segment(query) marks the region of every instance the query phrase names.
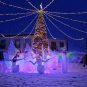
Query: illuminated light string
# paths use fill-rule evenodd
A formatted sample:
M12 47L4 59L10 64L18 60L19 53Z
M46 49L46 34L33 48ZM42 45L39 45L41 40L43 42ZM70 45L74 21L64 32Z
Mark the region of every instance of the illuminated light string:
M27 37L31 35L30 34L32 34L32 33L35 28L36 24L38 20L37 18L35 25L34 23L34 27L32 29L29 35L25 37L23 38L29 38Z
M81 23L87 23L86 21L75 20L70 18L59 16L54 14L48 13L46 14L52 15L59 18L69 20Z
M34 11L36 10L32 10L30 9L24 8L17 6L10 4L8 4L4 2L0 1L0 3L7 6L12 7L19 9L21 9L27 11Z
M37 16L37 14L32 21L19 33L15 36L9 37L7 37L3 34L0 35L3 36L5 38L14 38L20 35L27 30L29 26L33 23Z
M31 16L32 15L36 13L33 13L25 16L23 16L15 18L2 21L0 21L0 23L8 22L13 21L20 19Z
M38 20L37 18L36 25L38 24ZM32 43L34 41L34 37L33 39ZM36 28L35 31L36 33ZM34 35L35 37L35 32ZM39 15L39 14L38 13L38 15Z
M24 29L19 33L15 36L9 37L7 37L3 34L0 35L3 36L5 38L14 38L18 36L28 29L29 26L33 23L37 16L35 16L35 17L28 25L28 27L27 25L25 29Z
M30 2L28 0L26 0L33 8L35 8L36 10L31 10L32 9L22 8L23 7L15 6L15 5L8 4L1 1L0 1L1 4L6 5L11 7L18 8L18 9L24 9L24 10L29 11L30 10L30 11L36 11L36 10L39 10ZM87 12L77 12L77 13L61 13L61 12L50 12L50 13L57 13L58 14L60 13L60 14L86 14ZM17 19L21 19L21 18L27 17L28 15L25 16L19 17L18 18L10 19L10 20L0 21L2 24L4 22L12 21ZM43 10L44 10L54 2L54 0L52 0L48 5L46 5L46 7ZM74 28L73 26L72 28L73 28L77 30L77 28ZM81 31L81 30L78 29L78 31ZM2 34L3 37L5 36ZM47 13L48 11L46 11ZM16 15L15 13L14 15ZM69 27L69 25L67 25ZM9 14L6 14L9 15ZM61 22L61 21L60 21ZM70 26L71 27L71 26ZM49 30L49 29L48 29ZM83 32L83 31L82 31ZM85 32L85 31L84 32ZM51 33L51 32L50 32Z
M46 13L50 13L63 15L63 14L66 15L78 15L87 14L87 12L73 12L67 13L63 12L65 13L59 12L55 12L45 11Z
M4 14L0 14L0 16L5 16L16 15L21 15L33 13L35 12L27 12L25 13L12 13Z
M77 28L71 26L61 21L56 19L52 16L48 14L47 15L56 21L64 25L65 26L69 27L70 30L70 28L80 32L85 33L87 34L87 31L84 31Z
M27 1L29 5L30 4L35 10L40 10L38 9L30 2L29 1L30 0L26 0L26 3Z
M5 35L1 33L0 34L1 36L5 38Z
M55 0L52 0L49 4L44 7L43 10L44 10L50 6L54 1Z
M45 24L48 31L50 35L53 39L56 39L51 33L46 23L45 18L44 20Z
M73 40L83 40L85 38L78 38L80 39L72 37L63 32L58 26L56 26L45 14L45 16L49 21L50 22L51 22L54 27L63 34L69 38Z
M44 19L46 27L50 35L53 39L57 39L51 34L51 32L48 27L45 20Z

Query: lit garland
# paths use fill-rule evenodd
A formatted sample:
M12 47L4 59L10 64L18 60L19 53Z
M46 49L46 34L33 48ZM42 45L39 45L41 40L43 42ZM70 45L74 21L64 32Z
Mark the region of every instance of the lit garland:
M70 20L76 22L87 24L87 22L86 21L82 21L76 20L69 18L56 15L55 14L47 13L48 14L54 16L58 18Z
M30 9L24 8L17 6L10 4L8 4L4 2L0 1L0 3L7 6L12 7L19 9L21 9L27 11L34 11L36 10L32 10Z
M55 0L52 0L49 4L44 7L43 10L44 10L50 6L54 1Z
M34 14L37 13L38 14L38 12L40 12L42 9L44 15L45 12L48 16L52 17L55 20L59 22L62 24L70 28L72 28L73 29L84 33L87 33L86 31L81 30L74 27L73 27L61 21L54 18L53 16L59 17L59 18L62 18L62 19L67 19L72 21L80 22L80 23L87 23L87 22L84 21L79 21L79 20L73 20L74 19L66 18L66 17L58 16L54 14L65 14L66 15L67 14L73 15L76 14L76 15L87 14L87 12L77 12L77 13L72 12L72 13L62 13L62 12L50 12L50 11L43 11L47 8L55 1L53 0L43 8L42 8L42 4L40 6L41 7L41 10L38 9L31 2L29 2L29 0L26 0L26 2L28 2L35 10L31 10L31 9L23 8L18 6L12 5L12 4L8 4L2 1L0 1L1 4L5 5L10 7L14 7L14 8L22 9L22 10L31 11L31 12L26 12L26 13L12 13L10 14L8 13L8 14L0 14L0 16L5 16L6 15L9 16L9 15L22 15L22 14L26 14L26 16L22 16L17 18L9 19L9 20L0 21L0 23L9 22L9 21L14 21L15 20L27 17L30 15L34 13ZM12 37L9 38L14 38L22 33L26 30L26 28L16 35ZM55 39L48 28L46 23L45 23L46 27L50 35L51 35L52 38ZM75 39L75 38L74 38L66 34L67 34L60 30L61 33L63 33L66 36L72 39ZM2 33L1 36L5 38L5 36ZM81 40L83 40L83 38L81 38ZM80 39L76 39L76 40L80 40ZM8 38L7 36L6 38ZM57 28L59 28L57 27ZM44 21L45 22L45 21ZM59 30L59 29L58 29ZM28 35L29 36L29 35Z
M30 36L30 33L31 35L36 26L37 20L36 21L36 22L34 26L29 34L29 35L28 35L25 37L23 38L28 38L28 36Z
M47 13L48 16L60 23L68 27L69 27L70 30L70 28L76 30L80 32L86 33L87 35L87 32L79 29L71 26L61 21L56 19L52 16L48 14Z
M25 0L36 10L40 10L38 9L30 2L28 1L30 0Z
M64 13L60 12L56 12L44 11L46 12L55 14L62 15L60 14L64 15L62 14L67 15L78 15L87 14L87 12L75 12L77 13L73 12L67 13L62 12Z
M50 35L53 39L56 39L51 33L46 23L45 18L44 21L46 26L46 30L47 29Z
M23 16L15 18L2 21L0 21L0 23L8 22L13 21L20 19L31 16L32 15L36 13L31 13L33 14L30 14Z
M33 12L28 12L24 13L12 13L4 14L0 14L0 16L9 16L14 15L12 16L17 15L25 15L35 13Z
M27 30L29 26L33 23L37 16L35 16L35 17L24 29L19 33L15 36L9 37L4 36L6 35L0 34L5 38L15 38L20 35Z
M45 15L46 17L52 24L56 29L69 38L75 40L83 40L85 38L78 38L80 39L74 38L70 36L65 33L57 26Z

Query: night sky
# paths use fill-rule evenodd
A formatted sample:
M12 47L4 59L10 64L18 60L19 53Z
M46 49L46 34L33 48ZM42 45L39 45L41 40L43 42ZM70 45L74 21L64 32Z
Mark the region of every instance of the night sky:
M51 20L63 31L67 34L75 38L79 38L83 37L86 38L82 41L75 41L68 38L58 31L45 17L45 20L52 34L55 38L59 38L68 39L70 44L69 46L72 48L72 51L74 46L74 48L77 47L79 44L79 48L78 46L77 50L85 50L86 48L86 43L85 45L87 34L82 33L75 30L69 28L57 22L52 19ZM57 12L68 12L66 13L75 12L87 12L87 0L55 0L46 10L46 11ZM5 35L15 35L17 34L26 27L35 16L34 14L33 16L22 18L24 19L21 19L9 22L0 23L0 33L4 34ZM7 6L0 3L0 14L20 13L27 12L29 11L27 11L18 9ZM29 5L26 1L27 0L0 0L1 1L5 2L5 3L14 5L30 9L33 9L34 10L32 6ZM67 20L63 20L59 18L57 18L57 19L62 21L67 24L69 24L69 25L77 28L81 30L87 31L87 24L80 23L76 22L74 22ZM83 21L87 21L87 14L83 14L79 15L59 15L65 17L66 17L77 20ZM44 8L51 0L29 0L32 4L38 8L40 8L40 3L42 3ZM6 20L19 17L25 15L21 15L19 16L0 16L0 21L5 20ZM32 25L22 34L29 34L35 23L35 20L33 24L32 22ZM84 46L80 45L83 43L84 43ZM50 37L51 38L49 34L48 32L48 37ZM34 34L34 31L33 32Z

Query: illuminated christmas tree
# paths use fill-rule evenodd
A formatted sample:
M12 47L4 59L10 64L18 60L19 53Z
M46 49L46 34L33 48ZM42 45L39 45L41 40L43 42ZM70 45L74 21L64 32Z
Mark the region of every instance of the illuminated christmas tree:
M44 22L44 17L43 17L43 14L44 14L43 10L42 10L42 6L41 6L41 10L39 10L39 12L38 12L39 14L38 15L37 25L36 25L35 34L34 34L33 43L32 43L32 49L34 54L38 55L37 59L39 59L42 58L43 55L43 50L44 50L45 53L47 53L48 52L48 38L47 37L46 27ZM42 50L43 49L43 50Z

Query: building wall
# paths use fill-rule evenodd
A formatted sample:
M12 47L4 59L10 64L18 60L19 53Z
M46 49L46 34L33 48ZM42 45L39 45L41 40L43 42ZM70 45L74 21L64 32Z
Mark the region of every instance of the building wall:
M4 51L8 49L9 45L11 40L13 40L15 47L19 49L19 50L23 50L25 48L26 44L26 43L30 45L31 46L32 46L33 36L29 36L28 38L24 38L27 36L19 36L13 39L11 38L6 38L0 37L0 51ZM68 50L67 47L68 49L67 41L65 40L52 39L48 39L49 43L49 48L54 51L54 50L59 51L61 51L63 49Z

